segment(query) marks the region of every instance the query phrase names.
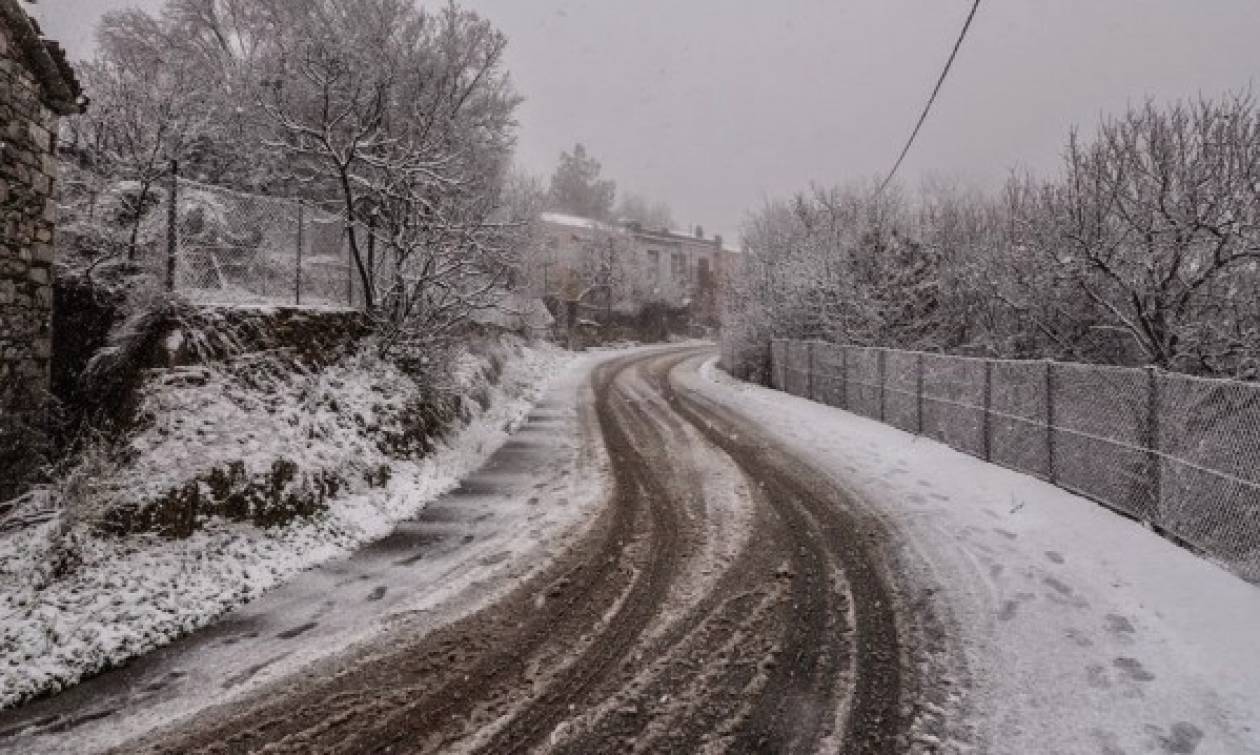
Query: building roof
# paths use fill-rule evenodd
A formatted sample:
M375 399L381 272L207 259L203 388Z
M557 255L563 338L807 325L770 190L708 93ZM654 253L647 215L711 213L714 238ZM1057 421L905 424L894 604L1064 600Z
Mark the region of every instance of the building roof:
M55 41L45 38L38 24L16 0L0 0L0 20L12 36L12 41L21 52L27 64L41 88L44 103L59 115L81 114L86 106L86 98L62 47Z
M600 229L605 230L619 230L614 227L597 220L558 212L543 212L540 217L543 222L561 226L594 230Z
M648 237L671 242L686 242L714 247L716 239L698 238L694 234L664 228L656 229L635 226L624 221L617 225L579 216L554 212L544 212L539 216L543 222L559 226L589 230L600 230L619 233L629 233L642 237ZM739 253L741 249L724 244L720 247L724 252Z

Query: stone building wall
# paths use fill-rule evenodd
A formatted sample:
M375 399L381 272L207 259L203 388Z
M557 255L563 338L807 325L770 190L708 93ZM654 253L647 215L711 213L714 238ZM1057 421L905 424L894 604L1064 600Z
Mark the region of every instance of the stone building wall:
M0 0L0 501L20 491L39 466L48 447L47 418L52 340L53 277L56 161L56 137L59 116L80 112L84 104L79 87L60 47L46 38L18 0Z
M714 292L724 278L724 274L740 253L723 245L721 237L707 238L679 233L663 229L649 230L630 223L614 224L549 211L540 216L544 242L547 249L544 265L548 266L548 279L540 288L540 295L571 295L574 286L579 288L590 282L576 282L582 261L609 239L619 241L622 248L624 271L641 291L636 305L646 304L648 300L677 307Z
M42 100L39 81L27 65L10 29L0 27L0 121L5 124L0 137L0 326L0 409L18 413L36 409L48 383L51 343L52 274L55 204L52 194L56 175L55 138L58 117Z

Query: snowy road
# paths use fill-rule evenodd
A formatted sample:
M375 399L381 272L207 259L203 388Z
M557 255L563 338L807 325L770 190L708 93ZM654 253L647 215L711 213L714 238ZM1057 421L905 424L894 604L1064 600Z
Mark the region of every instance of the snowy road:
M593 372L591 413L597 421L613 474L605 504L583 537L520 587L484 610L426 633L391 633L389 641L325 667L317 677L303 674L225 708L213 709L125 749L171 752L219 751L352 752L465 750L511 752L535 749L580 753L638 749L657 751L892 751L901 732L899 652L891 599L883 575L868 565L864 554L879 548L878 525L849 516L837 490L741 439L751 430L714 414L695 426L697 407L674 395L667 375L683 360L694 369L696 349L638 352L601 365ZM548 505L554 497L543 491L538 505Z
M965 693L958 708L966 725L940 750L1004 753L1141 753L1260 754L1260 589L1094 503L1039 481L853 414L774 391L738 383L708 366L694 385L708 400L736 411L756 423L787 452L826 474L851 493L853 502L883 519L897 548L893 554L906 606L931 606L947 630L947 645L920 654L922 659L962 656L963 666L950 662Z
M715 372L705 349L647 349L600 361L559 381L524 429L479 473L391 537L347 561L315 571L180 644L49 700L0 716L0 747L16 752L240 752L617 751L718 752L1260 753L1260 590L1080 498L879 424L783 394L735 383Z

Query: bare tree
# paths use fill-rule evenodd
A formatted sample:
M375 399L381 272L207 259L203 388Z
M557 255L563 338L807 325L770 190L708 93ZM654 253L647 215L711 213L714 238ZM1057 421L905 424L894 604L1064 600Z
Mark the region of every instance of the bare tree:
M1071 134L1062 176L1049 181L1013 175L999 195L990 197L941 182L928 183L913 201L858 185L803 193L788 201L772 203L751 216L744 233L749 249L739 274L726 288L723 326L753 344L775 335L1015 357L1058 357L1119 364L1151 364L1185 372L1242 377L1260 376L1260 117L1249 94L1159 107L1150 102L1103 123L1092 140Z
M438 337L479 308L489 307L511 269L507 240L510 223L493 222L512 142L513 112L519 101L501 64L507 39L484 19L451 3L435 14L422 13L404 0L317 0L305 24L287 34L263 91L262 104L278 128L268 143L288 155L297 182L339 210L369 310L379 313L400 335L406 330ZM371 261L366 254L369 237L381 256Z
M1250 96L1239 95L1225 100L1175 104L1163 110L1150 102L1102 124L1095 139L1087 144L1075 132L1068 143L1064 180L1042 186L1021 206L1020 229L1048 272L1040 277L1041 297L1047 284L1062 298L1081 297L1095 318L1089 329L1118 334L1117 346L1135 351L1137 360L1173 369L1229 374L1257 357L1255 296L1260 248L1260 120Z
M550 292L550 274L557 264L555 251L542 222L542 216L548 204L547 187L540 178L518 168L509 171L504 181L500 206L494 217L496 221L506 224L511 229L508 242L513 250L512 259L514 267L510 274L509 287L530 297L545 298Z
M187 61L171 55L165 43L166 33L158 20L137 10L105 15L98 34L100 50L95 60L79 65L79 74L94 103L86 117L66 122L65 150L87 174L92 187L89 203L94 209L97 192L106 184L119 182L117 200L122 206L119 220L127 226L126 253L128 260L136 259L140 225L148 208L156 201L154 186L168 171L169 162L183 157L193 140L212 129L211 109L203 88L196 85L196 69Z

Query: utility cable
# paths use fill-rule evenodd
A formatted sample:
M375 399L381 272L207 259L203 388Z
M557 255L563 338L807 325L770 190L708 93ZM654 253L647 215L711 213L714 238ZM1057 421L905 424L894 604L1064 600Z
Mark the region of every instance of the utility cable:
M959 36L924 109L906 144L892 169L877 191L876 196L881 195L893 178L913 145L939 93L966 36L979 7L980 0L974 0L972 7Z

